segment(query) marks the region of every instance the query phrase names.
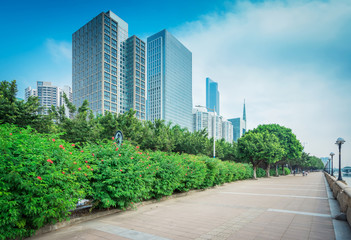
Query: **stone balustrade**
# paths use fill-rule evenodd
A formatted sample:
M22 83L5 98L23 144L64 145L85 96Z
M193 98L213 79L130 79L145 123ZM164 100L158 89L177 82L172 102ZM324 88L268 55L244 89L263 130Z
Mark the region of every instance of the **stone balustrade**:
M327 173L325 173L326 178L329 185L333 193L333 195L338 201L340 205L340 210L341 212L346 214L346 217L349 224L351 227L351 186L349 186L343 181L337 181L337 179L333 176L332 176Z

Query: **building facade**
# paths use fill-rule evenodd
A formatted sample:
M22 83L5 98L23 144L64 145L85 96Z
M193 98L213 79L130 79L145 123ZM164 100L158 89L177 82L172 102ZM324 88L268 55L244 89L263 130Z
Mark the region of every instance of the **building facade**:
M102 114L106 111L114 113L123 113L134 107L137 111L136 116L141 119L145 119L145 101L133 99L143 95L140 88L140 94L136 94L137 88L132 84L138 84L140 79L140 87L142 75L143 76L145 85L145 44L138 38L134 36L128 40L128 24L111 11L101 13L78 30L72 36L72 76L73 102L78 108L82 104L84 100L88 100L91 108L94 114ZM142 73L142 65L144 72ZM138 105L140 109L136 109Z
M232 142L233 140L232 131L233 133L233 128L231 122L227 121L223 117L218 115L213 112L209 112L206 107L202 107L198 106L200 107L195 107L193 110L193 131L200 131L204 129L206 129L207 130L208 138L212 138L215 134L215 139L217 140L224 139L228 142Z
M126 70L127 68L126 76L126 80L127 84L126 89L126 93L127 105L128 109L133 109L137 112L135 116L139 119L144 120L146 119L146 74L145 47L145 43L139 37L133 36L127 39L126 50Z
M213 112L214 109L219 116L220 114L220 94L218 90L218 83L214 81L209 78L206 78L206 106L208 110Z
M52 106L56 107L65 106L65 112L67 117L71 117L65 103L64 98L64 93L65 93L69 101L72 102L72 91L71 87L67 86L65 86L62 88L55 86L53 86L51 82L47 82L39 81L37 83L37 89L32 89L31 87L27 87L25 90L25 101L27 101L30 96L37 96L39 101L40 107L43 108L39 112L39 114L47 115L49 114L48 110L52 108L50 107Z
M171 122L192 131L193 127L192 114L192 53L178 40L166 30L163 30L147 38L147 71L148 81L147 119L151 121L158 119L162 119L167 122Z

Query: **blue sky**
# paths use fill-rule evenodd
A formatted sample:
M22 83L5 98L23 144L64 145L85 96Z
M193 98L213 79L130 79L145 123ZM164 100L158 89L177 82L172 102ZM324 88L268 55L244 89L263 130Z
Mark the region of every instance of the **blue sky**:
M166 28L181 41L193 54L193 104L205 104L205 78L209 77L218 82L221 96L221 114L227 118L239 117L242 113L242 101L246 98L248 127L253 128L259 124L276 123L292 128L297 137L305 144L306 151L319 157L326 156L332 151L337 152L334 142L339 137L344 137L346 142L343 148L343 158L346 164L351 165L351 8L351 0L338 0L322 1L318 0L250 1L189 1L184 0L172 1L3 1L0 10L0 54L0 72L1 80L17 79L19 87L19 97L23 97L25 87L30 86L35 87L36 81L50 81L59 86L71 83L71 34L102 11L112 10L129 24L129 35L135 34L143 38Z

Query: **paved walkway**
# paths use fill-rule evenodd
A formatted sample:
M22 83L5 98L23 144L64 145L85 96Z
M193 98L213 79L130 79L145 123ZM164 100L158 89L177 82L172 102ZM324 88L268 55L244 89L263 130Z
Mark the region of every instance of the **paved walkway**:
M66 240L77 239L138 239L142 240L183 239L238 239L243 240L258 239L262 240L267 239L335 239L335 235L323 173L312 173L305 177L299 175L267 178L256 180L248 180L231 183L216 188L190 194L186 196L139 207L137 210L127 211L86 222L35 237L32 239L62 239Z

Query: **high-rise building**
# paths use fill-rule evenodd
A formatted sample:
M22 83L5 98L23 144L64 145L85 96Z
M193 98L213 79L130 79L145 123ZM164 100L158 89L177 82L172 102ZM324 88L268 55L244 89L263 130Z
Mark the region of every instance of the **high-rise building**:
M37 89L32 89L31 87L27 87L25 90L25 101L28 101L28 98L31 96L38 96L37 93Z
M58 86L53 86L51 82L49 82L37 81L37 89L32 89L31 87L27 87L25 90L25 101L27 101L30 96L37 96L39 101L39 103L42 108L42 109L39 113L44 115L48 115L48 111L51 107L52 106L56 107L65 106L66 108L66 115L67 117L71 117L65 103L63 98L63 94L65 93L69 101L72 102L72 91L71 87L67 86L65 86L62 88L56 87Z
M147 119L153 121L157 119L162 119L187 128L191 132L193 123L192 118L192 53L178 40L166 30L163 30L147 38L147 55L148 59L147 64L148 82Z
M139 37L133 36L128 38L126 48L127 46L126 56L127 54L126 63L126 70L127 68L126 77L126 93L127 105L128 109L134 109L136 112L135 116L139 119L144 120L146 119L146 86L145 82L146 78L145 73L146 69L145 64L146 64L145 57L145 44Z
M227 119L232 123L233 127L233 139L235 142L243 135L244 135L247 130L246 119L246 113L245 102L244 100L243 117L244 118L237 118Z
M136 93L143 77L145 86L145 43L133 35L128 42L128 24L111 11L101 13L78 30L72 36L72 74L73 102L77 107L81 105L84 100L88 100L91 108L95 114L103 114L106 110L115 113L123 113L132 108L137 109L137 116L141 119L145 119L145 104L142 100L143 91L145 99L145 90L140 89L140 94ZM129 99L129 97L137 98L139 95L140 99ZM132 77L127 75L132 73ZM126 72L129 68L129 73ZM139 106L139 111L136 107Z
M217 140L224 138L223 139L228 142L232 142L233 141L233 137L232 135L233 131L233 127L231 123L223 118L223 117L218 115L213 112L209 112L206 107L205 107L198 106L193 109L193 131L199 131L205 129L207 130L208 138L212 138L215 134Z
M214 81L209 78L206 78L206 106L208 110L213 112L214 109L219 116L220 114L220 94L218 90L218 83Z

